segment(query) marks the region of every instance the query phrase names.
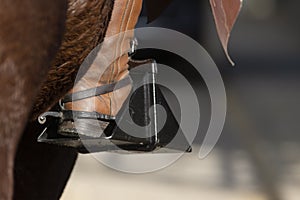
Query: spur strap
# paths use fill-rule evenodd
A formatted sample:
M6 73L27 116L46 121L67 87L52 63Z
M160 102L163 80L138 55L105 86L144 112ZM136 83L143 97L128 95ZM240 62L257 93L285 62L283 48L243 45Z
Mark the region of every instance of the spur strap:
M117 82L112 83L89 89L77 92L75 92L71 94L67 94L61 101L63 104L66 103L74 101L82 100L84 99L93 97L109 93L122 88L132 83L132 81L130 77L129 76Z
M102 114L97 112L93 112L79 111L68 110L64 110L63 112L63 116L62 116L64 120L74 120L74 118L77 119L94 119L104 121L108 121L115 120L116 118L116 117L109 115Z

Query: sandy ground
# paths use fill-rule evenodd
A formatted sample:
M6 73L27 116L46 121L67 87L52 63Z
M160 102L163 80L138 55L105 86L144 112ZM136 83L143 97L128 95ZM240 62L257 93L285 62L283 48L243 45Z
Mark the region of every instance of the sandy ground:
M253 168L243 152L234 152L230 173L224 169L222 152L216 149L208 157L203 160L198 159L197 154L197 147L194 153L184 155L184 156L172 165L162 170L156 172L137 175L124 173L113 170L105 166L90 155L80 155L72 175L61 199L64 200L80 200L84 199L91 200L106 199L104 200L127 199L140 199L144 200L163 199L170 199L175 200L188 199L192 200L196 199L225 200L262 200L267 199L263 193L257 181ZM282 192L285 200L294 200L298 199L300 193L295 184L283 183ZM147 165L147 161L141 159L141 162ZM123 160L119 160L119 164L122 164Z

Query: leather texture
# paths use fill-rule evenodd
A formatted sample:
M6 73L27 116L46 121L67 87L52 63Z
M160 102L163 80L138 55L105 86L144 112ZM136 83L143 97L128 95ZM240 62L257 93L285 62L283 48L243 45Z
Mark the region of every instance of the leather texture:
M142 6L142 0L115 0L114 7L104 41L92 65L86 73L74 87L70 92L71 93L78 92L86 90L108 84L115 83L128 76L128 64L129 58L128 53L130 50L130 43L133 38L134 34L133 30L137 22ZM65 104L65 109L70 110L92 112L96 111L101 114L115 116L121 108L131 89L131 85L126 86L109 93L85 99L71 102ZM115 87L119 87L117 83Z

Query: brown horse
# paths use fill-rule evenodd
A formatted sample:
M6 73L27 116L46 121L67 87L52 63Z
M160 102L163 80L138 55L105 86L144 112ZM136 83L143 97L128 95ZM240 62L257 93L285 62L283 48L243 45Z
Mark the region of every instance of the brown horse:
M59 0L49 1L29 0L31 1L15 1L1 0L0 15L0 83L2 88L0 94L0 128L0 155L1 159L0 168L0 199L12 199L13 191L13 173L14 157L19 139L25 126L35 97L38 91L39 86L45 77L50 64L60 45L65 25L61 19L66 19L67 2Z
M50 1L30 0L22 1L0 0L0 84L2 88L0 92L0 177L0 200L12 199L13 193L13 179L14 157L20 139L28 121L49 108L69 90L71 89L78 69L83 60L93 48L102 41L108 24L113 6L113 0L54 0ZM33 184L37 186L43 184L42 180L45 173L49 178L53 172L47 171L47 164L48 168L60 159L63 171L71 171L76 155L73 151L60 151L53 147L35 145L36 129L34 122L30 122L27 126L25 133L20 144L16 159L16 163L22 167L15 166L15 199L57 199L62 191L63 186L53 186L59 191L51 190L50 195L36 188L32 191L28 190L22 192L22 185L31 188L26 184ZM55 173L62 176L66 181L70 173L57 170ZM39 163L35 161L35 157L40 158ZM39 193L46 195L39 197ZM44 166L46 169L42 172Z

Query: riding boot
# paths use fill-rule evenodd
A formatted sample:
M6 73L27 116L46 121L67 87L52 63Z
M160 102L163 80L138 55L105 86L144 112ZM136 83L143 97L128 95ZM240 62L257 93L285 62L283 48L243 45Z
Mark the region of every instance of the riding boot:
M128 67L129 58L128 54L131 48L131 43L134 37L133 30L137 22L142 6L142 0L115 0L111 20L108 27L104 41L93 63L80 80L75 85L71 91L61 101L64 112L71 112L71 117L64 120L60 126L58 132L63 135L74 136L78 134L93 137L99 137L102 133L99 129L99 125L104 131L110 120L114 120L117 114L131 91L131 81L128 75L129 74Z

